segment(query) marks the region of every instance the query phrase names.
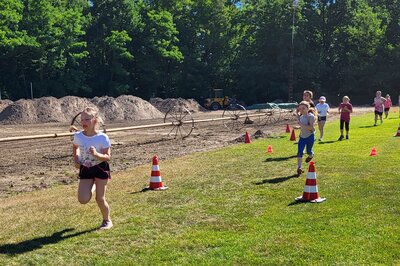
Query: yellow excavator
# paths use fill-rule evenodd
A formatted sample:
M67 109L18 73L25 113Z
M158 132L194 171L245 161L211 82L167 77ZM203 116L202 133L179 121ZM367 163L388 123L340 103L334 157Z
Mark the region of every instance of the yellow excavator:
M212 97L205 99L204 106L205 107L208 109L213 110L217 110L224 109L230 105L230 104L234 104L237 103L237 100L233 98L228 97L223 95L223 90L221 89L213 89L214 95L214 97Z

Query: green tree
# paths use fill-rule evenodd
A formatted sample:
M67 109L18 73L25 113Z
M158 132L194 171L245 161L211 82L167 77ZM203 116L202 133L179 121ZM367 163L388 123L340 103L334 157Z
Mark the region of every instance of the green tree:
M130 92L132 87L130 79L134 76L130 69L135 55L132 42L137 39L134 35L141 26L138 6L134 1L122 0L115 1L107 0L100 1L93 1L93 5L90 8L90 13L92 18L90 26L87 31L87 35L88 49L90 54L89 69L89 83L93 90L92 95L105 95L116 96Z
M12 99L16 99L29 96L25 80L26 69L28 64L30 63L26 51L39 46L33 37L30 37L25 30L21 29L20 25L23 18L23 12L24 6L21 1L11 0L5 0L0 2L0 84L0 88L2 96L6 95Z

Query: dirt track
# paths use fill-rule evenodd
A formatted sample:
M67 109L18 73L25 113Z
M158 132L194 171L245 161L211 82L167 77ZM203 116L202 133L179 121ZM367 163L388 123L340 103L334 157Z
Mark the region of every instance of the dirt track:
M291 118L291 121L281 119L273 126L269 124L262 127L257 123L247 124L240 130L227 130L222 121L196 123L195 128L188 138L182 139L168 136L171 128L157 128L115 132L108 133L112 143L112 173L150 162L153 155L157 154L160 160L178 157L195 152L211 150L236 143L238 138L243 136L246 130L253 134L259 129L266 134L279 134L283 132L286 123L295 124L292 116L284 116ZM68 184L77 182L77 172L72 163L72 145L70 137L6 142L0 143L3 155L0 164L0 197L6 197L16 193L48 188L55 184ZM69 125L63 124L37 124L33 125L0 125L0 138L13 136L32 135L66 132ZM162 119L143 120L128 124L118 123L106 126L112 128L138 125L163 123ZM197 113L192 117L196 120L222 117L222 111L215 112ZM335 113L331 114L332 119L338 116Z

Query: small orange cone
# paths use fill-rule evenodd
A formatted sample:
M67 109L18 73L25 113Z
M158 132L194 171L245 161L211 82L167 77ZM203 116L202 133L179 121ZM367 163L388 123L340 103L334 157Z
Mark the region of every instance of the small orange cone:
M289 124L286 124L286 133L290 133L290 129Z
M168 187L163 185L161 177L160 170L158 163L158 157L155 155L152 160L152 168L150 180L150 185L145 189L154 190L164 190L168 189Z
M269 153L273 153L273 150L272 145L268 145L267 153L268 152Z
M370 156L377 156L377 151L375 147L373 147L371 151Z
M399 124L397 132L395 136L395 137L399 137L400 135L400 124Z
M296 201L303 201L307 202L318 203L322 202L326 200L326 198L323 198L319 197L318 193L318 189L314 162L310 162L309 165L306 182L304 187L304 191L302 196L295 198Z
M245 139L245 143L251 143L251 138L248 132L246 130Z
M296 141L296 137L294 129L292 129L292 132L290 137L290 141Z

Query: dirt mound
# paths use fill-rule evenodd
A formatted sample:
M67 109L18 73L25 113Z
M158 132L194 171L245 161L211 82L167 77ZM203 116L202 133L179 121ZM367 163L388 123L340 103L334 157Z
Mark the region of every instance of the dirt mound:
M121 121L125 120L132 121L136 120L145 119L160 118L164 116L161 112L148 102L138 97L133 96L129 95L122 95L117 98L110 97L106 96L93 98L91 102L98 107L103 117L106 121Z
M9 105L13 103L11 100L0 100L0 113Z
M151 98L149 102L159 110L165 113L169 111L170 109L175 108L183 107L190 111L190 112L195 113L201 111L206 111L206 109L200 105L197 101L193 99L189 99L177 98L178 99L170 98L165 99L159 98Z
M22 99L15 102L9 101L5 102L1 101L0 110L0 124L23 124L46 123L52 122L69 123L75 115L79 113L84 107L89 106L98 109L101 115L106 122L110 122L127 120L130 121L143 119L160 118L164 115L148 102L140 98L133 96L123 95L117 98L105 96L103 97L96 97L92 99L83 98L72 96L67 96L59 99L52 97L46 97L30 100Z
M65 122L70 122L75 115L82 111L83 108L87 106L88 107L96 108L95 104L91 103L90 99L71 96L66 96L58 100L60 105L61 110L64 116L62 121Z

